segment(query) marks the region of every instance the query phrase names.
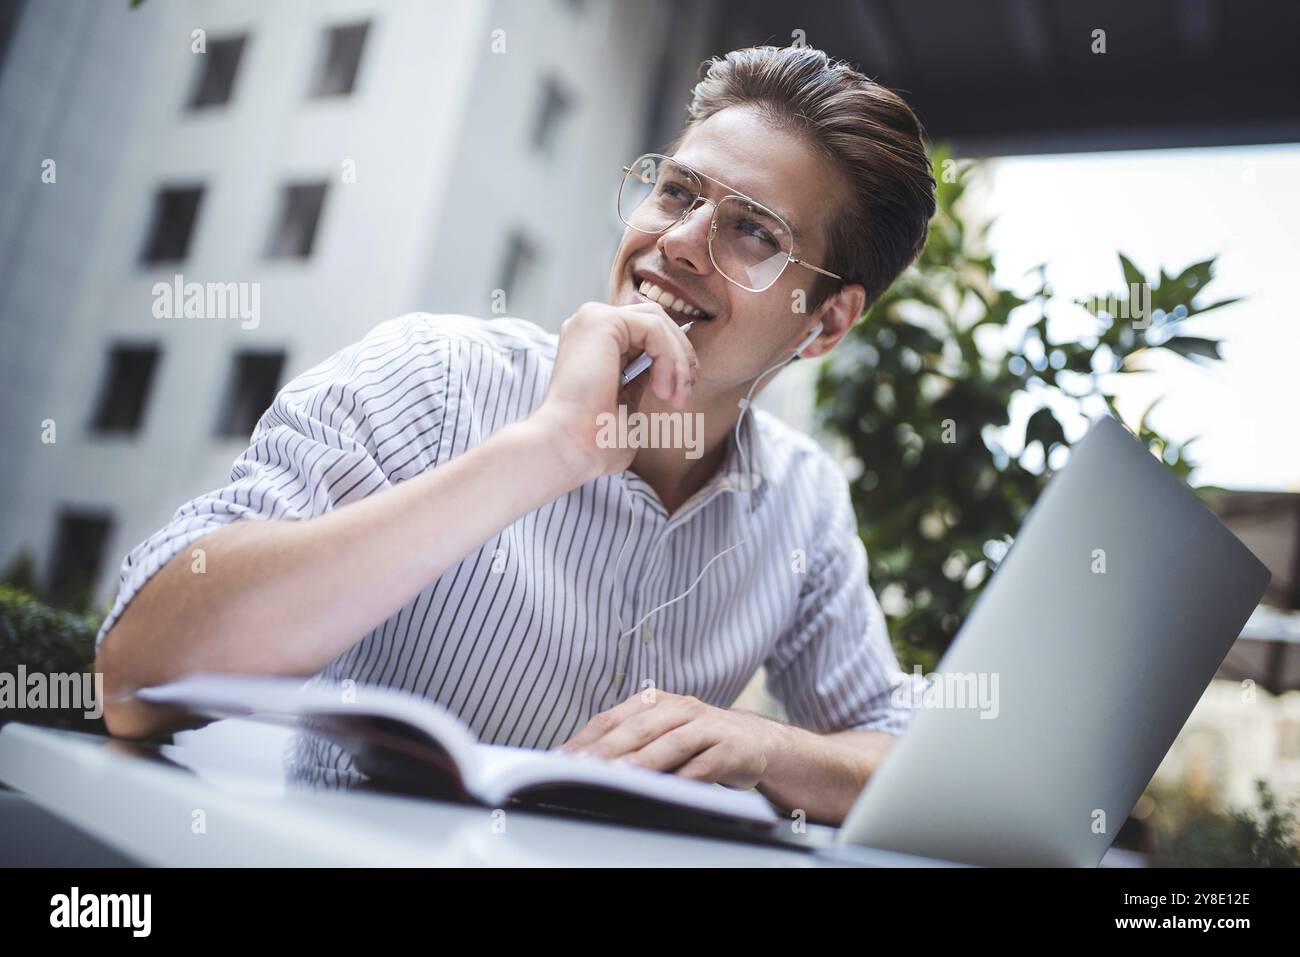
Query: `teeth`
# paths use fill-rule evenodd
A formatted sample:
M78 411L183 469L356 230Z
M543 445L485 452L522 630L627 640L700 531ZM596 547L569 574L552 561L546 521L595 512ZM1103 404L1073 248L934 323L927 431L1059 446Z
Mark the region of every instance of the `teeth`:
M638 287L639 292L648 299L657 302L666 308L671 309L690 317L703 316L702 310L688 304L683 300L660 288L653 283L643 280Z

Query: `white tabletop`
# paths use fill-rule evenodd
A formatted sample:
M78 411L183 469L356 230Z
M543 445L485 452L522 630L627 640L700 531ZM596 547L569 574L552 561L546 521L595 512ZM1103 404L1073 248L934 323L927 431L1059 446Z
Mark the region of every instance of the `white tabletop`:
M287 785L273 774L284 739L248 722L222 721L198 732L177 735L177 745L157 747L16 723L0 727L0 781L34 799L41 807L142 864L168 866L745 866L768 867L875 866L932 866L940 862L844 845L828 852L730 841L510 809L503 811L427 799L362 792L315 791Z

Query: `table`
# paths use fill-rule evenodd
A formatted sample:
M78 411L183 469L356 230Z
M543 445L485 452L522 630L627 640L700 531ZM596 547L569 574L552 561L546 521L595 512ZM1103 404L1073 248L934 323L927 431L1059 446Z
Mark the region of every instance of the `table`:
M291 787L273 773L285 738L249 730L250 721L221 721L199 731L176 734L174 745L150 745L12 722L0 727L0 781L84 836L86 863L122 860L157 866L721 866L760 867L933 866L944 863L849 845L814 851L682 834L513 809L504 812L430 799L357 791L320 791ZM34 810L11 802L8 816L0 816L0 831L29 815ZM224 734L257 746L204 748ZM68 864L66 846L56 860L23 861L30 864Z

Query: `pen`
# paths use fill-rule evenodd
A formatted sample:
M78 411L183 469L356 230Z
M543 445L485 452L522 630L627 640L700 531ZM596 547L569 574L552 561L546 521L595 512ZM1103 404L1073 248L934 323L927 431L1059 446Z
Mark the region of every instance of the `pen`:
M651 366L652 360L648 353L642 353L623 370L621 377L621 385L626 386ZM695 321L689 321L681 326L682 333L689 333Z

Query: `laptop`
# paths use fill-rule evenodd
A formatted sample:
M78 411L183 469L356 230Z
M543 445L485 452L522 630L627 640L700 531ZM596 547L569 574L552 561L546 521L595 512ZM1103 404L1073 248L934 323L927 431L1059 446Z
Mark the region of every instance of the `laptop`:
M1261 597L1270 578L1268 570L1182 483L1115 419L1104 415L1072 451L1067 466L1050 480L1012 546L939 665L911 721L838 830L817 827L790 843L847 849L854 845L953 862L990 866L1097 866Z

